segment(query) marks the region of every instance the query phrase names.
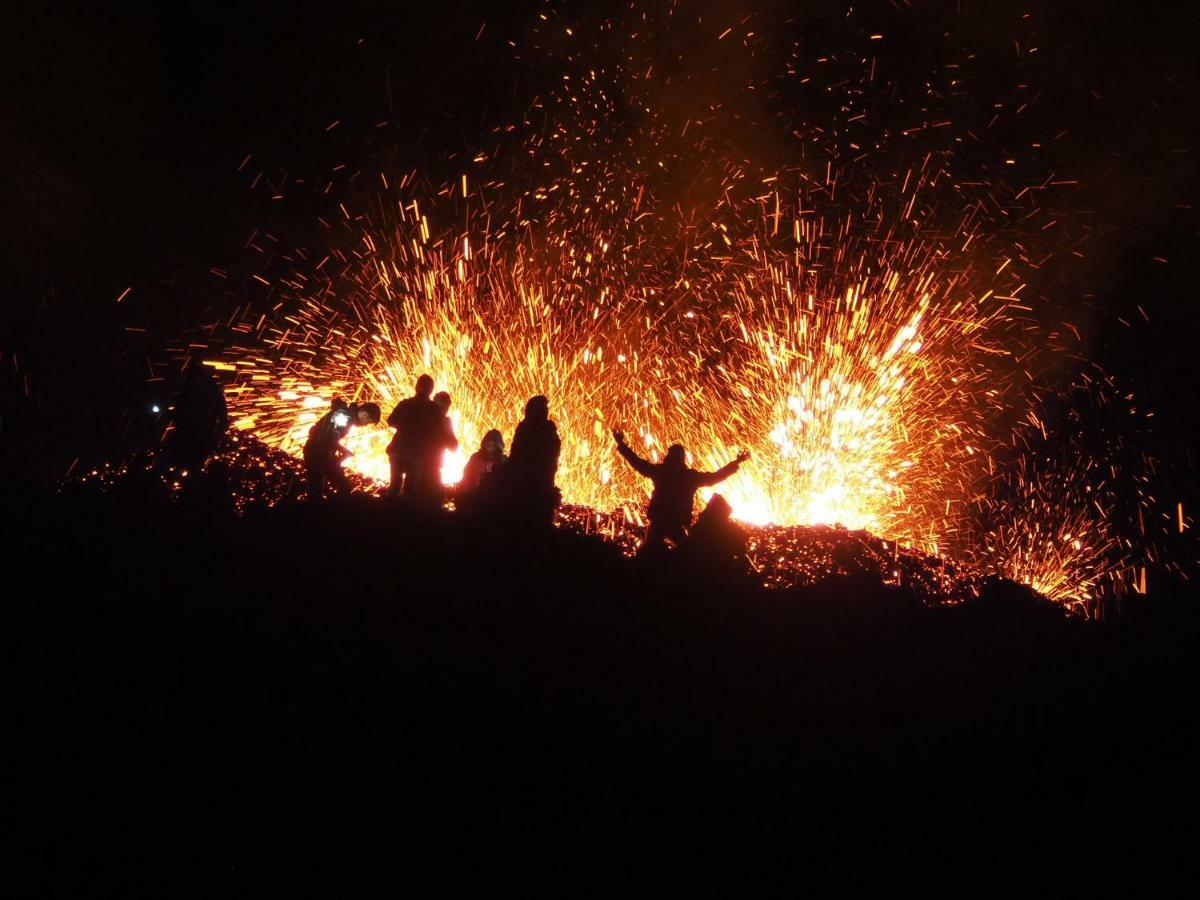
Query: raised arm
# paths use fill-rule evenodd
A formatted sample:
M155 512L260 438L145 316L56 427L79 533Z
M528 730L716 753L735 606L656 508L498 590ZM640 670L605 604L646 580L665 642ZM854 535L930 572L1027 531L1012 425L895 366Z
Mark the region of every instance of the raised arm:
M628 462L635 471L646 477L652 477L655 470L655 465L637 455L626 443L624 433L618 430L614 430L613 435L618 453Z
M715 472L709 473L698 473L698 482L700 486L713 486L723 481L736 472L739 468L741 463L746 461L750 455L748 452L743 451L733 460L725 466Z

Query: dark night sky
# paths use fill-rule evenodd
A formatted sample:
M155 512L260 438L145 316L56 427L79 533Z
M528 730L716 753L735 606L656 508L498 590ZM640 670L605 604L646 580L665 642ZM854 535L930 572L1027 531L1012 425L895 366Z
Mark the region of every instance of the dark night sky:
M471 146L485 120L496 121L537 88L538 71L515 65L503 39L520 35L540 3L500 5L466 0L380 4L299 2L190 5L184 13L166 4L38 5L15 17L0 88L4 270L0 339L5 465L45 476L73 458L72 440L104 446L131 400L143 397L147 355L177 327L203 321L215 290L209 266L236 267L248 234L275 221L278 211L236 168L248 154L262 171L298 173L341 157L354 166L389 142L416 159ZM1071 123L1068 166L1089 182L1083 200L1109 233L1088 277L1103 312L1093 322L1092 352L1105 367L1128 381L1159 414L1155 453L1185 467L1199 371L1196 351L1196 175L1198 75L1193 31L1156 3L959 2L913 4L861 3L855 14L887 24L900 66L907 38L918 57L933 37L953 30L1002 57L1013 33L1031 27L1021 14L1033 10L1042 56L1026 66L1047 96L1038 115ZM735 19L751 8L771 17L841 18L844 3L690 3L714 19ZM1138 303L1149 311L1151 322L1133 321ZM150 327L150 335L130 338L129 325Z

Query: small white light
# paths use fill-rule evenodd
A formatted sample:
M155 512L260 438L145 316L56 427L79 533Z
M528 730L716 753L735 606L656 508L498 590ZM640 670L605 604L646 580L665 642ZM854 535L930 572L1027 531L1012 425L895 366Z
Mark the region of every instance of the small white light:
M160 412L160 407L156 404L152 406L152 412L156 414Z
M349 416L343 412L339 412L334 415L333 421L336 427L345 427L349 421Z

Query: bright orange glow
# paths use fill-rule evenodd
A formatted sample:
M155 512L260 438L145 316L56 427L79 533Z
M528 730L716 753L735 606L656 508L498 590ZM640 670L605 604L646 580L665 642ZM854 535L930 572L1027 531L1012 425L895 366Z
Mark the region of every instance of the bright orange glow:
M639 507L649 486L614 454L609 429L622 428L640 454L653 458L680 441L696 467L715 470L744 448L753 456L720 490L743 521L763 525L845 525L930 553L946 551L1016 577L1059 600L1084 599L1118 563L1104 518L1082 493L1062 499L1030 482L1034 502L985 534L972 531L973 513L987 505L996 448L1004 446L1017 412L1034 405L1025 389L1046 346L1022 295L1031 254L1007 230L1018 219L1032 230L1036 206L1009 217L1005 204L1033 203L1034 193L959 179L953 166L954 141L896 153L877 173L854 167L822 126L788 124L790 162L777 170L756 166L736 140L752 126L720 104L681 122L658 104L657 86L640 60L635 26L628 60L605 69L585 56L570 56L562 89L534 102L526 120L496 129L489 146L447 165L461 167L440 185L420 183L416 173L379 173L383 190L321 221L330 245L285 254L286 271L253 276L273 290L271 314L235 322L219 363L237 370L229 395L236 427L296 456L332 397L379 402L386 414L424 372L451 395L460 450L445 459L443 481L454 483L486 430L499 427L509 442L526 398L546 393L564 442L558 479L565 501L605 512ZM386 483L388 430L383 425L351 431L349 468ZM849 110L870 82L865 71L845 89Z

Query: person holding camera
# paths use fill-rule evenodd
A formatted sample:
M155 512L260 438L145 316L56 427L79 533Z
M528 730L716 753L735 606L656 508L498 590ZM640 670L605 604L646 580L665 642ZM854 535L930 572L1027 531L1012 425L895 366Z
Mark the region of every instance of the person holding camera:
M341 444L342 438L356 425L376 424L380 418L380 410L377 404L369 403L348 405L340 398L335 398L331 404L331 409L310 429L303 453L307 474L307 498L312 501L322 500L326 481L337 494L349 494L352 489L342 465L343 461L354 453Z

